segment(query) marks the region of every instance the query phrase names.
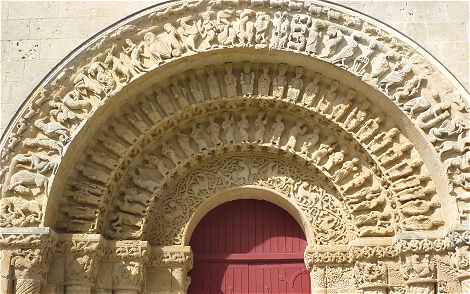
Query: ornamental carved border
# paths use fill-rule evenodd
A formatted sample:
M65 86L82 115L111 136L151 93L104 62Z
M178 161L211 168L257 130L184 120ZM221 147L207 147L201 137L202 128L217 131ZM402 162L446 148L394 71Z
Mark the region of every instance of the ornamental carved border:
M230 48L264 51L284 51L319 59L350 73L379 90L405 112L417 128L421 130L435 147L448 173L450 190L458 196L461 222L467 222L466 207L470 199L465 192L469 190L467 129L468 107L465 103L467 95L454 87L438 70L413 48L385 31L355 15L350 15L320 1L200 1L175 2L153 8L97 37L90 46L65 65L31 96L2 141L0 174L2 185L2 215L20 216L19 221L7 217L2 219L1 226L37 226L42 220L42 204L47 198L52 178L73 139L95 112L134 80L171 62L207 51L219 51Z

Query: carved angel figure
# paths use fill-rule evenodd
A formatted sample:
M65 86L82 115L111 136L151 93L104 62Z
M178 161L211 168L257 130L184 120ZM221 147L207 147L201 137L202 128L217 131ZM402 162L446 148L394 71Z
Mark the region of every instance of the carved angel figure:
M287 65L283 63L280 63L278 69L278 75L274 77L272 86L273 88L273 97L278 98L283 98L284 93L287 86L287 79L286 75L287 71Z

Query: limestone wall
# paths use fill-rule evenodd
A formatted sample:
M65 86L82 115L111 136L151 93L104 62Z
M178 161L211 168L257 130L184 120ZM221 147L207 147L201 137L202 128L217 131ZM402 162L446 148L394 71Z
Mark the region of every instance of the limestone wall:
M0 135L5 130L10 120L21 104L35 86L57 63L75 48L94 34L124 17L159 1L29 1L2 1L1 6L1 87L2 91L0 99ZM469 3L465 1L338 1L343 5L369 15L390 25L415 40L438 59L469 89Z

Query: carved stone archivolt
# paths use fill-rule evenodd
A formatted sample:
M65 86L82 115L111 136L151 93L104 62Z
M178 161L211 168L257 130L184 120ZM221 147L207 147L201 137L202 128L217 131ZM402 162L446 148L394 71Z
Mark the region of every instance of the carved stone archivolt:
M189 247L185 247L193 215L209 202L231 190L252 187L271 191L297 211L310 243L304 259L320 289L360 289L365 293L434 293L455 293L470 288L468 269L469 178L468 95L438 63L411 42L366 17L331 4L318 1L277 0L225 1L194 1L176 1L152 7L98 35L57 68L29 98L2 138L0 160L0 226L20 231L0 236L2 263L13 265L14 273L2 273L2 279L14 279L18 293L38 293L46 274L51 248L55 248L54 263L62 264L62 273L47 276L51 285L63 285L70 293L122 291L144 291L146 274L167 271L169 284L179 289L162 288L157 291L184 292L189 284L188 273L192 261ZM62 233L57 244L44 234L25 233L18 227L37 227L50 226ZM110 268L111 278L102 274L101 268Z

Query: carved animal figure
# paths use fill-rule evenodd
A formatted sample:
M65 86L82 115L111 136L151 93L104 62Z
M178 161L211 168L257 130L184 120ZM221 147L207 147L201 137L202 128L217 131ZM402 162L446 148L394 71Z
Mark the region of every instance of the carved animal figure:
M405 79L406 75L410 72L411 72L412 68L411 64L406 64L401 66L398 66L391 72L381 80L379 81L378 86L382 89L388 94L386 95L390 95L390 87L394 86L394 85L402 83Z

